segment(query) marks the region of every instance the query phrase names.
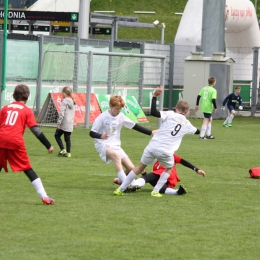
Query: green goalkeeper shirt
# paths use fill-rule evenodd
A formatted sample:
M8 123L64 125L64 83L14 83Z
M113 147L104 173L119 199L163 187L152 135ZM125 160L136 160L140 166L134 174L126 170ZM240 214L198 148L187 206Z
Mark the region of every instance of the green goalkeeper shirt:
M212 99L216 99L217 97L217 93L216 89L212 86L204 86L199 93L200 97L201 95L200 104L200 111L204 113L209 113L210 115L213 111L213 104Z

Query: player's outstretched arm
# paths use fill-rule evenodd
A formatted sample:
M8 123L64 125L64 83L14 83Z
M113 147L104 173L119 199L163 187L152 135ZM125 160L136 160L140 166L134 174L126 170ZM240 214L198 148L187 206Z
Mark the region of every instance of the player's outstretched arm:
M195 171L199 174L203 176L204 178L205 176L206 175L204 171L199 169L195 166L189 162L184 159L181 159L180 163L184 166L189 168Z
M41 143L45 146L49 153L52 153L53 152L53 148L48 140L37 125L34 126L30 128L30 129L33 134L38 138Z
M160 85L160 87L156 89L153 95L152 101L151 104L151 115L155 117L160 118L161 116L160 112L156 110L157 96L159 96L160 95L162 91L162 87Z
M152 135L155 133L153 132L158 130L154 130L153 131L146 128L140 125L136 124L135 124L133 128L131 129L133 129L144 134L148 135Z

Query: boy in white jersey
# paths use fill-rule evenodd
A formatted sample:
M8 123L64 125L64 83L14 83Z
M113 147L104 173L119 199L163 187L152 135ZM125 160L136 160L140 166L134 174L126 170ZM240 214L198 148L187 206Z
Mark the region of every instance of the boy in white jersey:
M163 90L163 88L159 87L154 91L151 107L151 115L157 117L162 118L162 124L157 132L150 141L148 145L145 149L142 156L141 161L128 175L118 189L114 190L114 195L123 195L124 191L128 186L136 177L140 173L145 169L147 165L154 163L157 158L158 162L166 168L160 177L151 194L151 196L155 197L159 197L163 196L158 192L166 182L169 177L171 173L172 168L174 165L174 157L172 156L179 147L182 139L185 134L198 134L201 132L191 124L186 118L189 112L189 107L188 103L182 100L179 101L176 106L176 112L172 111L156 111L156 100Z
M124 151L121 147L120 133L121 133L122 126L138 131L145 134L150 135L154 134L157 130L152 131L145 128L135 123L125 116L121 111L125 104L125 103L121 96L111 96L110 101L110 109L104 112L97 117L94 122L91 129L90 134L91 137L94 138L94 144L97 152L103 161L108 164L113 160L117 175L119 179L119 183L123 182L126 176L134 167L132 162ZM123 165L126 168L123 171Z

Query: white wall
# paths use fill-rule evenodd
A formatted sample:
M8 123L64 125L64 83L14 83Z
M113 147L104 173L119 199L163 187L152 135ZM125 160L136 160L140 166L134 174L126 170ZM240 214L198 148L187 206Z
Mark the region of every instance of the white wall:
M226 14L225 23L226 29L225 33L226 57L229 57L235 60L234 71L234 80L252 80L252 70L253 52L252 48L260 46L260 35L258 21L256 15L254 6L250 0L226 0ZM175 52L178 56L177 59L182 60L189 56L191 51L195 51L196 47L201 45L202 23L203 0L189 0L186 5L174 42L176 46ZM175 62L174 69L174 75L179 77L174 77L174 84L179 85L183 80L183 74L181 74L182 67L180 67L178 63ZM185 50L181 54L179 50Z

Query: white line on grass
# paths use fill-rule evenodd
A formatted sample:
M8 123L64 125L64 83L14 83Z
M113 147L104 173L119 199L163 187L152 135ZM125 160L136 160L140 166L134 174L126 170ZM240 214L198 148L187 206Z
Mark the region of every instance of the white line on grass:
M86 175L93 176L102 176L109 177L113 177L116 175L104 174L88 174Z
M244 185L257 186L255 185L259 186L259 183L245 183L244 181L238 182L231 182L225 181L224 185L228 184L235 185L242 185L242 184ZM223 185L223 182L215 181L207 181L214 184L219 184Z

